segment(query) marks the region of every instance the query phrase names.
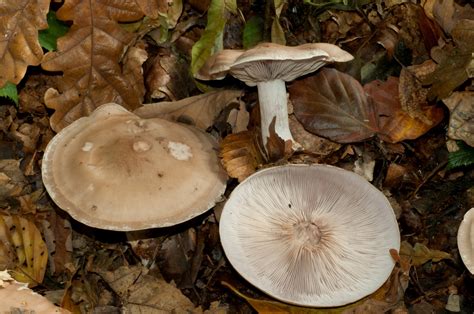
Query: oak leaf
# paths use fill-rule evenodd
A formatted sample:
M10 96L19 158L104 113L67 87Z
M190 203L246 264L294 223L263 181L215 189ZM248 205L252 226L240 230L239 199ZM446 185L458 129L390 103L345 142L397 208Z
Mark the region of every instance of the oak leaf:
M142 49L128 49L128 53L124 59L123 54L132 43L135 36L127 32L120 27L118 22L128 22L136 20L142 17L142 13L133 1L122 1L118 0L106 1L102 0L98 1L67 0L57 12L58 19L74 21L66 36L62 37L58 40L58 51L46 53L42 63L44 69L50 71L63 71L63 77L58 90L50 89L45 93L45 102L47 106L56 110L50 121L52 128L58 131L80 117L89 114L99 105L109 102L116 102L129 109L135 109L141 104L144 93L144 86L140 67L146 58L146 52Z
M373 104L367 98L363 89L359 82L350 76L334 69L324 68L316 75L295 82L289 87L290 97L294 107L294 113L297 119L302 123L306 130L329 139L336 142L343 143L362 141L373 136L378 131L377 120Z
M4 0L0 2L0 34L2 38L0 40L0 87L4 86L8 81L14 84L18 84L24 76L28 65L39 65L43 56L43 52L38 40L38 30L45 29L48 27L46 16L49 9L50 0Z

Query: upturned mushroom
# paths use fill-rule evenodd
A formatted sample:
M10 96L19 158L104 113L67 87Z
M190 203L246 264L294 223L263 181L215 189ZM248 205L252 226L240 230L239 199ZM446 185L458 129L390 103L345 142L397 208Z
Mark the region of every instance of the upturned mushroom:
M400 248L400 236L397 222L392 207L383 194L359 175L339 168L325 165L286 165L263 170L247 178L233 191L224 207L220 221L220 236L225 253L232 265L245 279L258 288L277 299L292 304L315 307L334 307L354 302L376 291L389 277L395 264L388 250Z
M465 215L459 227L457 238L457 242L460 255L463 262L471 274L474 274L474 208L471 208Z
M313 43L292 47L269 43L262 43L246 51L242 50L223 50L212 56L194 77L203 80L210 80L223 79L228 73L244 82L249 86L257 86L261 118L261 131L263 144L265 148L270 134L270 125L275 118L275 133L285 141L291 140L294 148L298 146L294 140L289 128L286 89L285 82L291 81L299 77L315 71L328 63L349 61L353 59L352 55L335 45L326 43Z
M219 162L216 152L216 143L208 134L193 127L157 118L143 119L116 104L106 104L98 108L88 117L81 118L65 128L51 140L45 151L42 163L42 175L44 184L49 194L55 203L77 220L87 225L103 229L127 231L169 226L188 220L210 209L225 191L227 177Z

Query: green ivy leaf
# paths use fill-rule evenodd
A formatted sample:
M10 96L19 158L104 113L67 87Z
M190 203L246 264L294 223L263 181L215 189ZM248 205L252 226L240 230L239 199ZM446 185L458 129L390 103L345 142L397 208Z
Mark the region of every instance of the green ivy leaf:
M18 94L17 89L15 84L8 82L1 88L0 89L0 97L4 97L9 99L15 103L17 106L18 104Z
M49 51L56 50L57 44L57 39L62 36L66 34L69 28L67 25L60 21L56 18L56 14L54 11L50 11L47 16L48 28L44 30L39 31L39 41L41 46Z
M461 141L457 141L457 144L459 148L459 150L450 153L448 157L448 163L447 167L448 169L452 169L461 167L470 166L474 164L474 148L469 146L463 142Z

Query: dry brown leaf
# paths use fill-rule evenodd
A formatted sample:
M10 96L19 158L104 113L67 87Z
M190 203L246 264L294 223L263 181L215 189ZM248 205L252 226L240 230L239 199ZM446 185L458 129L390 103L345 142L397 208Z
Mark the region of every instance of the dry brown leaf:
M124 311L132 313L152 313L149 311L154 311L160 313L168 313L173 312L184 313L192 311L194 307L193 303L186 297L173 285L168 283L162 279L156 278L147 274L148 269L138 266L123 266L114 271L98 270L99 274L107 283L122 299L124 306Z
M222 159L222 163L229 176L233 178L237 178L240 182L255 172L259 165L263 163L264 158L258 147L258 134L252 131L246 131L234 134L231 134L224 138L221 143L220 156Z
M39 65L43 56L43 51L38 41L38 30L45 29L48 27L46 16L49 9L50 0L4 0L0 2L0 32L1 36L0 45L0 87L3 87L7 81L18 84L24 76L28 65Z
M248 130L248 126L250 118L250 115L246 108L245 103L241 101L239 104L239 108L235 108L230 111L227 118L227 123L231 126L232 130L232 133L237 133L242 132Z
M241 94L241 91L235 90L225 90L221 91L215 91L187 98L173 102L162 102L147 104L135 110L134 113L142 118L154 118L158 117L174 121L185 122L194 125L200 129L205 130L213 124L215 119L224 108L230 104L237 101Z
M18 216L12 216L0 215L0 268L4 269L8 268L12 269L10 273L17 280L29 284L30 287L36 286L42 282L45 273L48 256L46 245L41 236L40 232L32 222Z
M358 81L346 74L333 69L324 68L317 74L295 82L289 88L290 96L294 109L294 113L296 117L308 131L330 139L335 142L344 143L362 141L371 137L378 131L377 122L377 118L375 113L373 104L368 100L362 87Z
M27 184L27 181L19 167L20 165L20 160L10 159L0 159L0 202L6 199L11 197L15 197L21 195L24 188Z
M463 92L455 92L447 98L443 99L443 101L450 110L450 119L448 131L448 136L454 139L464 140L470 146L474 147L474 92L470 91L465 91Z
M99 105L110 102L116 102L131 110L137 108L142 102L144 93L143 80L141 72L141 65L147 57L143 49L129 49L127 56L123 59L123 54L134 39L134 35L127 32L119 26L117 22L127 22L141 18L143 14L139 10L134 1L106 0L95 1L67 0L57 12L58 19L67 21L72 20L73 24L68 33L58 40L58 51L46 53L41 66L47 71L63 71L63 77L57 90L49 89L45 95L45 102L47 106L56 110L50 121L52 128L58 131L80 117L89 114ZM123 61L125 65L119 65Z
M441 121L444 115L442 108L435 106L427 106L421 109L424 116L433 123L427 124L417 118L410 117L408 113L402 110L400 103L398 87L399 83L398 78L393 77L389 77L386 82L372 81L364 86L364 90L373 100L376 106L376 111L379 116L380 133L378 134L381 139L388 142L394 143L409 139L415 139L424 134Z
M414 266L420 266L429 261L438 262L444 259L449 259L453 260L452 256L448 253L442 251L430 249L423 244L417 243L413 246L406 241L402 241L400 251L400 256L404 256L411 259L411 264Z
M453 0L435 0L431 3L427 3L424 8L427 15L429 16L433 16L438 23L443 29L446 33L451 34L452 30L458 22L463 19L471 19L474 14L474 9L468 4L464 6L459 5Z

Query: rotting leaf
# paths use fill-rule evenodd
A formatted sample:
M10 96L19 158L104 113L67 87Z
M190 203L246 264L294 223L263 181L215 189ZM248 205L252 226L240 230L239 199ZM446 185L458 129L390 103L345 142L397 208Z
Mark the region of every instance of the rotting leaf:
M140 67L136 67L146 60L146 52L142 49L134 50L124 59L123 53L134 38L133 34L128 33L119 26L117 22L127 22L141 18L143 14L137 9L134 1L93 1L67 0L57 12L57 18L65 21L72 20L73 24L66 36L62 37L58 40L58 50L46 54L41 65L44 69L50 71L63 71L63 77L60 83L59 90L49 89L45 95L45 102L47 106L56 110L50 121L53 130L58 131L80 117L89 114L99 105L113 101L122 105L128 109L135 109L142 103L144 93L143 78ZM118 63L125 60L124 67ZM127 59L133 65L128 65Z
M45 29L48 27L46 16L49 9L50 0L39 0L35 1L25 0L4 0L0 2L0 33L2 37L0 41L0 86L4 86L8 81L14 84L18 84L24 76L29 65L39 65L43 56L43 51L38 40L38 30Z
M10 273L17 281L28 283L29 287L34 287L42 282L45 273L48 256L46 245L34 223L18 216L12 216L0 215L0 268L4 269L8 268L12 269Z
M423 88L422 84L419 80L415 75L405 68L402 68L399 79L399 87L398 85L400 103L401 107L410 117L415 119L417 118L426 124L431 125L433 121L426 117L422 109L422 108L427 106L427 101L428 89Z
M430 249L423 244L417 243L413 246L406 241L402 241L400 251L400 256L405 256L411 259L411 264L414 266L420 266L429 261L438 262L444 259L449 259L453 260L452 256L448 253L442 251Z
M185 312L192 311L194 307L193 303L181 293L179 289L163 280L149 275L146 268L138 266L123 266L114 271L99 270L99 274L116 293L121 297L124 304L124 310L131 313L149 313L150 311L167 312Z
M162 102L147 104L135 110L134 113L142 118L154 118L158 117L170 120L184 122L194 125L200 129L205 130L213 124L215 119L225 107L234 102L238 102L238 98L241 96L242 92L238 90L223 90L210 92L187 98L178 101L166 102Z
M308 131L330 139L335 142L344 143L362 141L371 137L378 131L377 122L373 104L366 97L363 89L359 82L350 76L334 69L324 68L318 74L295 82L289 87L290 97L294 107L294 113L296 117Z
M390 77L386 82L372 81L364 86L365 92L373 99L379 119L380 130L378 136L385 141L394 143L409 139L415 139L424 134L441 121L444 115L443 111L440 107L434 106L425 106L420 109L422 113L431 123L427 124L417 118L413 118L406 112L402 110L399 98L399 92L398 87L399 83L398 78Z
M257 140L258 134L252 131L244 131L234 134L230 134L223 139L220 146L220 158L221 156L223 166L230 177L237 178L240 182L255 172L258 167L263 163L264 158L259 149Z

